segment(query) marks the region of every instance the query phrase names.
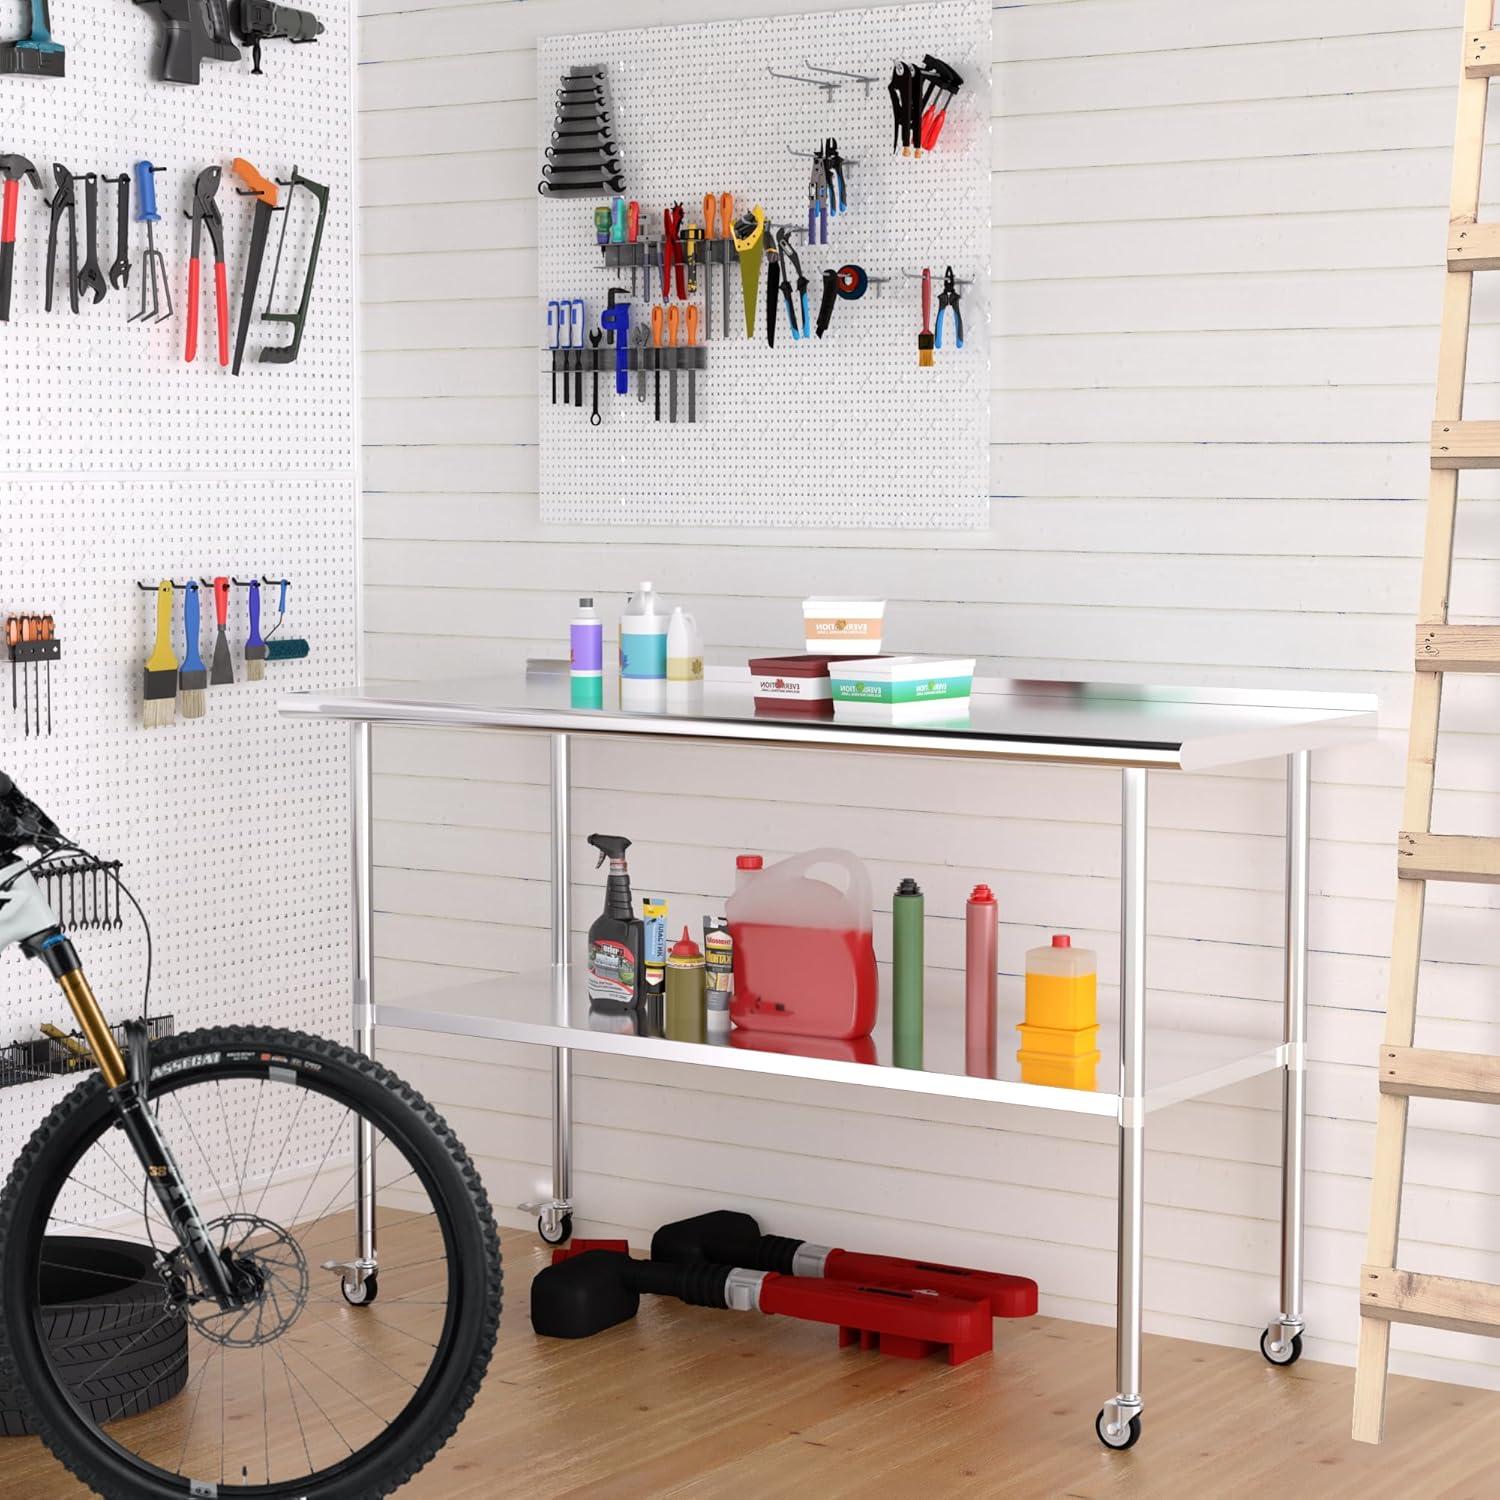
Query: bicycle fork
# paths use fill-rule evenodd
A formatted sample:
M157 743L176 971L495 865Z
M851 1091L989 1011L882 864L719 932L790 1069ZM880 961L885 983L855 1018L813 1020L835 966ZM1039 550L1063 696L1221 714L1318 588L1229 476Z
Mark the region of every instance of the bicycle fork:
M204 1292L226 1311L245 1306L252 1290L237 1288L231 1267L214 1251L208 1230L153 1113L146 1107L146 1077L134 1077L83 971L72 941L57 928L22 941L21 948L28 956L41 959L59 985L109 1089L119 1124L132 1146L160 1206Z

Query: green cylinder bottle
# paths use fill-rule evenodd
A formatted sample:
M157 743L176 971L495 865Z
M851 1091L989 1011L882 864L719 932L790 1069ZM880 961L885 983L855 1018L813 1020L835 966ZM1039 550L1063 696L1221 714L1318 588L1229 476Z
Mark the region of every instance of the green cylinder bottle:
M893 899L893 1062L899 1067L918 1069L923 1067L924 985L924 897L915 880L909 877L902 880Z

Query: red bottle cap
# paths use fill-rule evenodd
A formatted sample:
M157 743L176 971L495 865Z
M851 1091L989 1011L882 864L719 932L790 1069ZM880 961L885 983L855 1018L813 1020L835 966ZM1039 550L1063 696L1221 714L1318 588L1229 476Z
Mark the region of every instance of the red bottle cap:
M756 855L742 855L736 857L736 869L753 871L763 869L764 865L763 857Z
M1071 936L1064 934L1053 936L1051 942L1052 947L1057 948L1071 948Z
M690 935L690 930L685 924L681 938L669 951L671 957L689 959L701 956L701 951Z
M982 883L975 886L969 898L970 904L994 904L996 899L992 890L987 884Z

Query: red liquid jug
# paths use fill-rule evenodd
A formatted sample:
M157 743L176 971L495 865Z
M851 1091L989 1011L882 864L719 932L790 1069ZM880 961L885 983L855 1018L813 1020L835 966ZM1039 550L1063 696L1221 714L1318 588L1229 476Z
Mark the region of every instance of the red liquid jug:
M801 854L747 876L725 906L733 942L735 987L730 1015L737 1026L749 1029L846 1040L868 1036L875 1024L878 1004L878 975L873 945L871 885L863 864L848 850L822 849ZM807 873L818 866L829 866L844 873L844 888Z

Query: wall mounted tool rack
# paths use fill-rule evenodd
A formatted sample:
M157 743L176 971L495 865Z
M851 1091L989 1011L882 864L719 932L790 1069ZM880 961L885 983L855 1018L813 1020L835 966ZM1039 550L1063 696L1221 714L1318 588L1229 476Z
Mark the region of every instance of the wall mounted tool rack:
M982 0L940 0L927 4L543 38L538 45L536 136L546 165L588 159L602 140L611 166L586 193L555 202L545 192L539 213L538 385L541 513L544 522L595 525L983 528L990 518L991 9ZM697 379L695 422L670 423L670 353L663 353L663 421L655 417L655 368L646 354L646 400L605 400L609 348L602 349L600 409L610 440L590 443L578 430L578 358L567 356L573 381L565 398L558 345L583 348L585 426L593 415L590 337L611 288L622 301L629 294L632 336L658 307L699 307L699 362L712 351L712 379ZM940 144L917 160L892 149L892 108L882 85L894 58L919 58L942 57L965 81L947 106ZM964 348L946 349L937 367L920 367L921 291L899 273L912 265L962 271ZM697 295L677 291L662 298L661 257L645 247L677 242L662 217L681 203L683 262L696 255ZM767 346L768 288L777 263L793 266L793 308L815 337L791 338L787 302L779 300L775 346ZM754 241L753 210L764 213L767 231L748 257L707 214L704 199L730 197L742 240ZM545 323L546 303L587 304L591 317L568 343ZM586 75L580 111L559 124L559 80L576 68ZM616 234L616 198L639 204L637 236ZM708 473L756 475L740 492L701 484ZM807 455L826 451L837 434L837 461L819 465L811 482ZM587 77L599 71L608 81L607 121ZM753 335L747 337L745 287L757 287ZM635 384L641 357L632 341L627 370ZM825 306L831 319L819 340L815 327ZM839 278L833 301L827 296L829 271ZM806 315L796 282L808 281ZM783 227L794 258L779 246Z
M54 1078L79 1077L94 1069L95 1065L81 1032L60 1032L55 1036L46 1036L27 1041L16 1041L0 1047L0 1089ZM149 1018L146 1024L150 1038L156 1040L175 1034L174 1018L170 1014ZM111 1028L119 1046L127 1046L123 1023Z

